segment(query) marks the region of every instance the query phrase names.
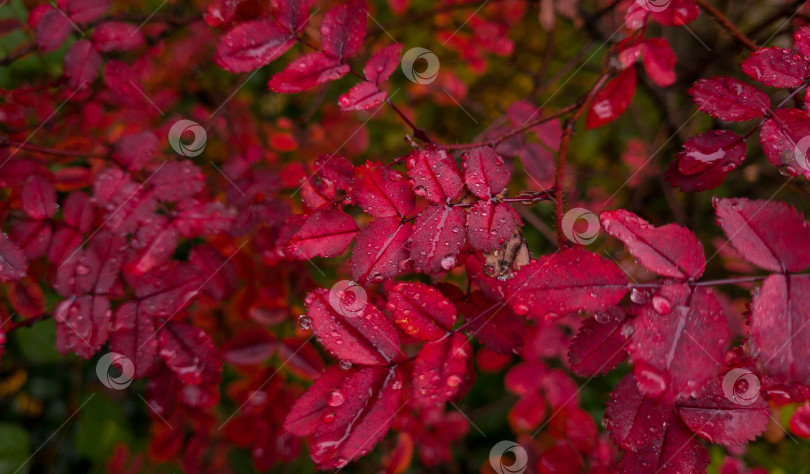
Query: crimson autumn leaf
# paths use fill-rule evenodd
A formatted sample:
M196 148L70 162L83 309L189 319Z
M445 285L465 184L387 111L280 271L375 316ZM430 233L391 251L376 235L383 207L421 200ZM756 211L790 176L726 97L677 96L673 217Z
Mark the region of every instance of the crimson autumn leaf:
M694 234L687 229L674 224L670 224L655 228L647 221L626 210L602 212L601 219L605 231L624 242L628 250L645 268L662 276L682 280L698 279L703 273L706 263L703 247Z
M409 255L407 245L411 237L413 229L412 224L401 222L398 217L376 219L359 232L350 262L351 278L362 283L368 280L377 281L395 276L402 271L400 264L405 261Z
M267 18L239 24L219 40L214 59L219 66L232 73L238 73L251 71L274 61L282 55L295 43L289 31L286 31L274 21Z
M797 29L794 33L794 46L797 50L804 58L806 60L810 60L810 27L804 26Z
M801 214L791 207L779 202L771 201L752 201L742 198L733 199L714 199L713 203L717 217L717 222L721 226L736 250L748 261L762 268L776 272L798 272L810 266L810 228Z
M780 88L793 88L801 85L810 72L807 65L801 56L788 49L784 49L776 48L763 48L753 52L741 65L743 72L755 80L765 85Z
M100 231L91 237L84 249L78 249L65 260L58 268L54 287L62 296L67 297L89 293L100 295L107 294L116 282L123 259L120 255L126 250L124 236L106 231Z
M44 313L46 308L44 295L41 286L27 278L24 279L12 281L7 285L7 295L9 302L16 313L27 319L35 317Z
M699 389L717 373L718 366L722 361L731 336L723 308L711 289L697 287L691 288L685 284L667 282L641 310L640 315L632 322L633 332L629 346L630 360L634 365L634 373L642 391L652 396L669 398L691 393Z
M734 78L723 76L699 80L689 89L689 93L700 110L707 113L716 118L728 121L743 121L761 117L768 113L770 109L770 101L767 94L746 83Z
M442 203L456 199L461 193L464 187L464 182L461 174L452 158L443 150L415 150L405 159L414 192L418 195L424 197L433 203Z
M291 32L297 32L305 26L309 18L309 11L315 0L282 0L278 2L278 8L276 17L282 26Z
M26 213L33 219L44 219L52 217L56 211L56 191L50 179L40 174L36 174L27 178L23 183L21 194L22 206Z
M125 356L133 363L134 370L133 377L143 377L150 372L158 358L158 339L155 335L157 329L153 315L149 312L144 310L143 305L135 301L128 301L118 308L112 320L110 340L110 349Z
M470 244L475 249L487 252L497 248L504 244L511 236L520 219L510 205L505 203L496 203L490 200L480 200L471 207L467 222L467 231Z
M71 351L83 358L87 359L93 356L108 339L110 331L111 308L109 300L104 296L84 295L77 299L74 297L63 301L54 309L54 319L56 323L56 346L60 353L65 354Z
M283 93L298 93L312 88L318 85L341 78L349 72L349 66L341 63L336 59L319 52L314 52L293 60L283 71L274 75L268 83L268 88L274 92Z
M337 390L342 382L356 373L355 369L344 370L336 366L331 366L325 370L295 403L287 415L284 425L285 430L300 437L308 436L314 433L321 423L323 418L336 402L345 402L345 396L340 392L334 396L330 395Z
M144 37L138 26L124 22L111 21L100 24L93 30L92 40L96 48L102 52L125 51L140 47L144 42Z
M458 255L466 240L465 223L467 215L462 208L442 205L434 205L429 207L418 216L414 224L413 236L410 243L411 258L417 271L428 273L437 273L454 269L458 260Z
M71 20L79 24L85 24L101 18L109 8L109 0L68 0L66 10Z
M637 80L637 75L634 67L629 67L609 82L598 92L594 98L586 120L586 125L588 129L592 129L602 126L615 120L625 112L631 103L635 91Z
M715 188L721 184L728 173L737 167L745 159L746 143L742 137L728 130L711 130L691 138L684 144L684 148L676 156L676 161L672 162L666 176L670 183L677 186L683 191L701 191Z
M646 5L650 5L649 0L636 0L636 4L643 10L648 11L650 16L659 23L666 26L681 26L686 25L696 19L700 12L694 0L672 0L667 3L663 9L659 8L651 8ZM663 5L659 2L658 4L651 5Z
M125 265L126 270L137 275L143 274L156 266L168 261L176 249L178 241L178 232L169 220L161 216L156 216L146 225L140 226L130 244L135 250L128 260Z
M403 46L402 44L394 43L379 50L368 60L363 69L364 75L368 81L377 85L387 80L390 76L400 65L400 56Z
M145 130L122 137L113 143L113 156L130 171L136 171L144 168L150 161L157 151L158 147L158 138L153 132Z
M126 64L117 60L111 60L106 63L103 74L103 81L105 85L112 93L112 100L123 106L135 108L141 106L144 102L144 96L138 91L143 89L139 79L131 68Z
M666 87L671 85L676 81L676 77L674 69L676 61L676 57L668 41L663 38L651 38L644 41L642 47L642 57L643 65L648 76L657 84L662 87Z
M229 338L221 347L223 360L230 364L238 366L244 366L259 365L265 362L276 350L277 346L277 342L273 333L268 329L261 327L247 327Z
M36 29L36 37L38 48L44 52L54 51L60 47L70 35L73 30L68 17L55 8L48 8L35 25L31 25Z
M589 376L607 373L627 358L626 346L628 342L622 331L626 317L624 310L618 307L613 307L588 319L583 323L572 342L568 354L568 359L572 370L580 376Z
M366 33L367 11L365 0L352 0L346 3L339 5L329 10L325 15L320 28L321 36L321 45L325 53L339 60L346 59L355 55L362 45Z
M356 203L362 208L364 212L374 217L387 217L398 216L402 218L408 216L415 206L415 196L409 184L403 175L397 171L389 169L380 163L368 162L363 166L356 168L352 191Z
M514 277L507 282L507 300L516 313L540 318L544 316L554 319L574 311L603 311L619 302L628 289L626 279L623 273L615 264L604 258L580 248L569 248L533 261L514 273Z
M514 313L507 303L502 300L494 301L490 300L482 290L476 290L471 293L468 299L462 306L462 310L465 317L469 333L490 349L502 355L510 354L514 350L522 346L525 329L523 319L516 315Z
M750 324L751 341L754 353L770 375L785 383L797 383L805 385L810 384L810 369L805 362L807 355L807 348L810 343L810 280L798 276L780 275L770 275L764 282L759 291L754 293Z
M413 380L413 394L411 400L418 406L433 406L456 398L463 394L470 386L473 373L471 363L472 347L464 333L455 332L441 339L424 344L415 360L412 376Z
M159 354L169 369L173 371L178 378L186 384L197 385L202 382L204 371L220 372L221 368L221 363L212 339L202 329L183 323L169 322L160 330L158 338L160 347Z
M749 404L741 404L728 397L724 392L724 376L719 376L710 381L696 397L688 397L677 403L677 412L683 422L694 432L713 443L729 446L736 446L752 441L765 430L770 418L770 409L767 402L759 396Z
M395 329L382 312L369 302L356 310L348 304L345 310L341 298L332 298L329 290L320 289L308 294L305 302L312 325L313 331L326 349L336 357L356 364L371 365L387 365L403 356L399 346L399 338Z
M73 44L65 55L64 60L64 73L68 81L68 86L75 90L81 87L87 87L94 81L100 70L101 62L101 55L93 46L91 42L87 40L79 40Z
M784 169L792 175L810 177L810 163L808 159L810 145L806 137L810 136L810 118L805 111L797 109L778 109L772 117L767 119L763 125L760 134L760 143L771 164Z
M4 281L17 280L26 276L28 264L23 252L17 244L12 241L4 234L0 232L0 281Z
M471 149L463 155L463 163L465 182L472 193L481 199L489 199L504 190L511 176L511 168L490 146L484 146Z
M298 259L310 259L317 255L329 258L341 254L349 245L358 231L357 225L352 217L340 211L322 210L310 215L301 227L290 240L288 247L289 251Z
M310 437L310 456L321 470L341 468L350 461L368 453L387 432L393 421L394 416L401 407L402 379L397 369L383 367L371 367L345 373L345 377L337 389L330 392L319 423L314 428L314 432L305 429L304 433ZM296 412L297 402L291 414Z
M161 164L159 168L154 171L149 182L153 190L152 194L158 199L166 201L171 201L176 202L194 195L205 187L205 178L199 167L188 161L172 161Z
M456 310L454 305L434 287L416 282L398 282L391 290L388 295L387 308L391 313L395 323L406 333L412 336L425 341L433 341L444 337L452 327L456 318Z
M365 80L351 88L347 93L340 96L338 102L341 109L346 111L353 110L369 110L381 104L386 99L387 93L382 91L374 84Z
M306 177L301 185L302 198L307 206L313 210L329 207L338 206L341 201L345 202L343 193L347 193L351 189L355 171L354 167L348 159L338 154L320 155L311 166L312 174Z

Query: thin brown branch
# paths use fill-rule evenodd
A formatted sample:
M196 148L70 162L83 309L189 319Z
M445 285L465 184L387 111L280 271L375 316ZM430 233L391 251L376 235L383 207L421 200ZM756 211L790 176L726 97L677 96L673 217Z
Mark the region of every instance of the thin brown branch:
M726 31L730 33L732 37L744 46L753 51L760 48L749 38L743 33L721 12L706 0L696 0L696 2L703 10L717 21Z

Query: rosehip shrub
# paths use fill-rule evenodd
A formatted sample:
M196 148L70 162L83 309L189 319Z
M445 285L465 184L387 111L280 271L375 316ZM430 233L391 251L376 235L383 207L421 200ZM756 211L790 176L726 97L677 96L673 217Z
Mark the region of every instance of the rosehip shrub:
M191 2L96 0L13 0L0 3L0 283L0 472L215 472L348 470L359 472L717 473L800 472L810 460L810 227L807 223L810 133L810 7L803 1L633 0L412 0L198 0Z

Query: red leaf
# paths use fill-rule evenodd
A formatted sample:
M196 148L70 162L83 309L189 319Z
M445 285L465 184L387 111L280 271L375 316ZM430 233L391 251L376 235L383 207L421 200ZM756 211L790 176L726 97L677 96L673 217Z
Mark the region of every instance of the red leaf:
M117 140L113 144L113 155L119 162L126 166L129 171L137 171L143 169L151 160L157 151L158 147L158 139L156 135L150 131L143 130L126 136Z
M345 59L355 55L362 45L366 32L367 13L365 0L353 0L337 6L326 12L320 28L321 34L321 45L325 53L339 60Z
M672 85L676 79L674 68L676 63L676 57L668 41L663 38L651 38L644 41L642 48L642 59L645 70L650 78L657 84L662 87L666 87Z
M99 72L101 64L101 56L98 51L94 48L91 42L87 40L79 40L73 44L65 55L64 60L64 73L67 79L68 86L74 90L87 87L94 81Z
M68 0L67 5L67 12L71 19L73 21L79 24L86 24L103 17L109 8L109 4L108 0Z
M326 369L299 399L293 405L284 422L284 429L288 432L301 437L312 435L321 423L321 419L332 407L327 401L335 403L339 400L340 395L330 396L334 392L338 390L340 386L347 378L351 378L356 372L355 370L343 370L335 365ZM331 419L334 420L334 414Z
M805 402L804 404L799 406L790 418L789 425L791 432L800 437L805 438L810 438L810 402Z
M687 229L671 223L657 228L629 211L618 210L601 214L602 225L607 232L625 243L629 252L647 269L662 276L682 280L695 280L703 274L706 262L703 247L694 234Z
M808 68L802 57L788 49L776 48L762 48L752 53L741 65L743 72L764 85L781 88L792 88L800 86L808 75Z
M240 24L223 36L218 43L214 60L222 68L233 73L247 72L257 69L274 61L286 52L295 42L289 31L285 31L281 26L269 19L262 19Z
M158 341L154 319L152 315L142 309L143 305L133 301L129 301L120 306L116 312L111 329L110 349L127 357L132 361L134 368L134 376L139 378L149 373L158 357Z
M45 300L42 289L38 284L27 279L21 280L13 281L7 285L7 294L8 300L15 312L26 319L32 318L40 315L44 313L46 308L45 304Z
M125 248L125 241L123 236L105 231L99 231L90 239L86 249L79 250L63 262L58 269L55 287L60 294L66 297L86 293L107 294L117 280L119 271L121 267L121 255Z
M10 240L4 233L0 232L0 281L6 281L17 280L26 276L28 267L26 259L22 251L18 245Z
M712 291L705 288L691 288L687 285L667 282L641 310L641 314L633 322L633 334L629 347L630 359L634 364L634 372L643 392L656 397L666 393L667 397L688 394L700 389L710 378L717 374L717 367L722 361L731 336L723 308Z
M349 66L341 63L337 60L319 52L314 52L298 58L292 62L281 72L274 75L268 83L268 88L274 92L285 93L298 93L312 88L318 85L341 78L349 72Z
M305 27L309 18L309 11L315 0L282 0L278 2L277 19L282 26L291 32L297 32Z
M372 367L359 370L345 380L337 391L332 392L326 402L334 409L327 411L312 437L310 448L311 457L320 470L331 470L344 467L348 462L366 454L387 432L393 421L394 416L401 407L401 377L395 369Z
M228 231L231 227L234 221L236 214L236 210L232 208L226 208L221 202L201 202L194 199L187 199L178 203L177 214L173 222L180 234L186 237L195 237L203 235L212 235L222 233Z
M323 210L310 215L302 226L290 240L288 250L297 258L301 260L307 260L317 256L332 258L344 252L357 233L358 228L356 223L352 217L340 211L328 210Z
M728 173L737 167L745 159L746 143L744 139L733 132L726 130L711 130L689 139L682 150L676 155L677 160L671 164L666 176L670 183L679 187L684 191L701 191L715 188L721 184Z
M754 352L766 370L768 374L786 383L810 384L810 366L806 363L808 343L810 345L810 281L806 278L777 275L770 275L764 282L759 291L754 294L750 324L750 335Z
M509 204L503 203L495 203L490 200L481 200L473 205L467 219L467 231L470 244L473 248L486 252L501 246L512 236L519 218Z
M126 270L136 275L140 275L169 260L177 247L178 239L178 232L171 222L161 216L156 216L149 224L140 227L130 244L136 250L133 256L126 264Z
M58 49L67 39L74 30L67 16L62 12L54 8L49 8L41 17L35 27L37 44L41 51L48 52Z
M469 300L463 306L463 311L470 333L490 349L502 355L511 355L514 350L522 346L525 329L523 319L517 316L505 302L501 301L493 302L486 297L483 291L477 290L471 293Z
M642 9L649 11L652 18L659 23L666 26L682 26L691 22L697 18L700 12L694 0L669 0L666 4L659 2L654 4L649 0L636 0L636 5L642 5ZM649 8L650 4L657 8ZM663 5L663 10L659 7Z
M21 199L23 208L28 215L34 219L44 219L53 217L56 211L56 194L55 189L50 179L40 174L36 174L27 178L23 183L21 194Z
M368 60L363 69L366 79L370 82L378 85L388 79L393 72L400 66L400 56L403 46L403 44L395 43L387 46L379 50Z
M465 225L466 213L462 208L436 205L429 207L418 216L414 225L414 235L410 244L411 257L417 271L429 273L437 273L453 269L456 265L459 253L466 239Z
M803 56L805 60L810 60L810 27L806 26L797 29L794 33L794 45L798 52Z
M276 342L275 337L272 332L262 327L248 327L238 332L227 340L222 346L223 359L230 364L240 366L248 366L259 365L265 362L276 350Z
M356 311L345 310L338 302L336 309L330 302L332 296L330 291L319 289L309 294L305 302L307 306L308 314L312 321L313 331L326 349L336 357L353 363L367 365L387 365L399 358L402 354L399 348L399 339L395 328L373 304L368 303Z
M199 167L188 161L181 161L177 162L164 162L159 169L155 170L149 182L153 189L153 194L157 199L176 202L194 195L200 191L205 187L205 177L202 173Z
M65 354L72 351L83 358L88 359L94 355L106 341L109 335L111 314L109 299L85 294L77 299L72 298L61 302L54 310L54 319L56 323L56 347L60 353Z
M338 104L342 110L346 111L357 110L369 110L381 104L387 96L386 92L382 91L372 82L364 81L351 88L348 93L341 95L338 100Z
M625 112L631 103L635 91L637 80L636 72L634 68L627 68L607 84L596 95L587 117L586 124L588 130L602 126L615 120Z
M456 310L454 305L434 287L419 282L399 282L389 291L387 309L391 312L395 322L404 332L412 336L425 341L432 341L444 337L452 327L456 318Z
M663 436L666 429L666 422L670 419L673 409L672 405L662 403L643 393L638 389L636 380L632 374L627 374L618 384L610 396L604 416L605 420L605 425L614 441L624 449L635 450L655 443L655 441Z
M363 166L356 168L352 191L355 201L362 207L364 212L374 217L388 217L397 216L404 218L413 210L415 203L415 197L408 182L400 172L389 169L381 163L368 162Z
M470 149L463 157L463 167L465 171L465 182L472 193L481 199L488 199L500 193L505 189L511 176L511 167L505 163L503 158L495 153L491 147L486 146Z
M203 278L201 271L192 265L173 260L168 263L154 268L142 276L138 276L123 272L128 284L135 288L135 295L141 302L139 309L155 316L164 317L171 317L185 307L199 292Z
M30 220L19 222L9 230L9 234L14 242L18 243L23 255L23 262L25 262L25 258L32 260L36 259L48 253L48 250L51 246L51 242L53 231L49 220ZM4 245L0 238L0 267L5 266L7 262L3 259L4 251L3 252ZM4 270L0 268L0 281L2 281Z
M438 405L461 396L465 387L469 385L472 369L470 358L473 350L465 335L457 331L450 336L431 342L425 343L414 361L413 376L413 393L411 400L417 405L427 407Z
M572 371L581 376L589 376L604 374L613 369L627 358L626 345L627 341L622 332L626 316L625 311L618 307L613 307L586 320L578 331L570 346L568 358Z
M766 120L760 131L760 142L763 150L771 163L775 166L783 168L792 175L810 177L810 165L808 161L810 142L807 138L810 134L810 118L805 111L797 109L780 109L775 112L773 117Z
M713 443L729 446L738 446L753 440L766 429L770 416L770 410L767 402L760 395L749 404L739 404L727 397L724 391L725 378L721 376L711 380L697 397L688 397L678 403L677 412L684 423L694 432Z
M776 272L799 272L810 265L810 228L801 214L783 203L772 201L752 201L742 198L713 200L718 222L734 247L746 260L762 268Z
M401 272L400 264L408 258L408 251L406 246L412 234L412 225L408 223L401 223L399 218L391 217L373 221L359 233L350 263L351 274L353 279L362 283L368 280L377 281L395 276Z
M93 42L98 50L102 52L121 51L127 51L138 47L144 44L144 37L138 26L129 23L112 21L100 24L94 30L92 38Z
M571 248L549 255L544 256L519 269L507 284L507 299L517 314L539 317L547 316L555 319L572 311L603 311L619 302L628 289L626 279L622 271L612 262L595 254L579 248Z
M768 113L770 109L770 101L767 95L755 87L736 79L726 76L699 80L689 89L689 93L699 109L719 119L729 121L743 121L761 117Z
M106 63L103 75L103 80L106 87L112 92L113 100L118 103L127 107L139 107L144 104L144 97L141 91L143 90L138 78L129 66L117 60L111 60Z
M414 150L406 160L408 174L411 179L414 192L418 195L423 196L431 202L436 203L443 203L456 199L461 193L464 187L464 183L461 174L452 158L443 150Z
M182 382L191 385L197 385L202 382L204 372L212 370L216 372L221 371L221 364L212 339L201 329L187 324L170 322L159 332L160 355L169 369L173 371Z

